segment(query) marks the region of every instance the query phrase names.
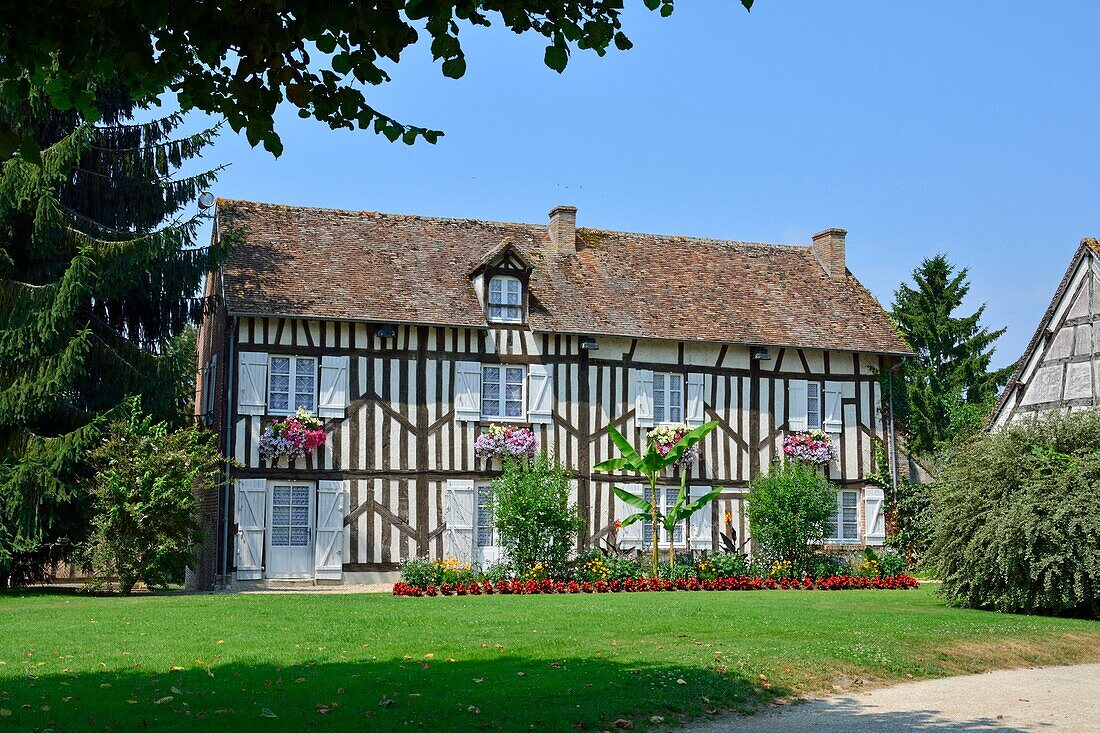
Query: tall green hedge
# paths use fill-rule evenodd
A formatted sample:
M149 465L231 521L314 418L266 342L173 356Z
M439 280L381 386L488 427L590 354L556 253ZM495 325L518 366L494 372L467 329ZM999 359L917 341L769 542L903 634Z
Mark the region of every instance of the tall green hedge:
M1100 409L1030 420L951 448L944 454L940 476L932 491L932 535L928 562L943 580L942 591L950 600L962 606L1013 612L1100 617Z

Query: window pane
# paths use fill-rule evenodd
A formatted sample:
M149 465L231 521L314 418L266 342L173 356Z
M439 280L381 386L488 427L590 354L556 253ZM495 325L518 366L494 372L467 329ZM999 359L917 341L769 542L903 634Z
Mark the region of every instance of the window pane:
M286 412L289 408L289 396L285 393L271 393L269 400L269 408L271 412Z
M503 312L504 310L501 306L497 305L490 305L490 318L499 320L504 318Z
M295 400L295 409L301 408L312 411L313 405L313 397L312 393L297 393Z
M285 374L289 375L290 367L290 361L289 357L272 357L270 362L272 374Z
M500 367L487 366L483 368L483 384L487 382L494 382L499 383L500 379Z
M521 320L522 316L521 308L513 306L502 309L503 313L502 317L512 321L517 321Z
M277 504L288 504L290 501L291 491L291 487L287 486L275 486L273 489L273 501Z
M274 527L280 525L284 526L290 524L290 506L274 506L272 514L272 523Z
M486 487L479 487L477 495L477 543L479 547L490 547L493 543L493 530L490 519L490 511L489 507L490 499L490 490Z
M483 385L483 398L495 400L500 398L500 385L496 382L485 382Z
M669 422L675 423L679 423L683 421L682 412L682 408L679 404L671 403L669 409Z
M500 401L495 399L493 400L483 400L482 405L482 413L488 417L495 417L500 416Z
M292 527L290 530L290 546L303 547L308 545L308 530L304 527Z
M522 404L518 401L506 401L506 417L522 417Z
M506 400L514 400L518 401L522 399L523 388L522 385L509 383L506 388Z
M290 382L288 374L276 374L272 373L270 381L270 387L272 392L288 392Z
M507 372L506 381L510 384L522 384L523 378L523 369L516 367L510 367L505 371Z
M303 392L311 392L314 388L314 377L312 373L305 374L297 374L295 381L295 385L296 391Z
M289 543L289 528L285 527L273 527L271 535L271 544L278 547L287 546Z
M502 288L502 280L499 278L493 278L490 282L490 302L501 302Z
M297 506L293 508L291 516L291 523L297 526L303 526L308 527L309 523L308 507L299 507Z
M517 280L509 280L507 283L507 290L504 303L508 304L517 305L521 303L520 294L521 296L521 283Z
M308 506L310 490L308 487L293 487L293 497L292 502L294 506Z

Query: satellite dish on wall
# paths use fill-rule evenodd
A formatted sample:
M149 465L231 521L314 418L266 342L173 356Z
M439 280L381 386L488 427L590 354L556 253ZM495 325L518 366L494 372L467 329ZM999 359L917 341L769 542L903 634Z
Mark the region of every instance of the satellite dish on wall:
M216 200L213 194L207 191L203 191L198 198L198 206L203 209L208 209L215 204Z

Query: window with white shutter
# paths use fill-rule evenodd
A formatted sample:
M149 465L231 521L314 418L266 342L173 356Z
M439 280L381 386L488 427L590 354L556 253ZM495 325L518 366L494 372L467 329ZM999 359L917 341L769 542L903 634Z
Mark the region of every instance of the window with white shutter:
M481 418L486 419L521 420L525 417L525 390L526 386L525 367L518 365L483 365L481 384Z
M824 405L822 426L826 432L836 433L841 432L843 424L842 411L842 383L830 381L825 383L824 396Z
M700 373L688 373L686 383L686 410L685 421L688 426L693 427L701 426L705 422L704 407L704 375Z
M319 579L341 580L343 572L344 519L347 515L348 505L349 481L319 480L317 487L317 511L315 541L315 577Z
M619 528L617 538L620 549L634 549L642 546L642 522L638 521L626 526ZM622 500L617 495L613 495L615 511L615 519L620 522L639 511ZM643 486L639 484L626 484L621 486L622 489L637 496L643 496Z
M235 502L234 511L234 520L237 530L235 553L236 574L237 580L256 580L262 578L264 544L266 524L267 486L265 479L237 479L234 485Z
M349 357L345 355L339 356L327 355L322 357L320 368L320 387L318 399L318 416L345 418L348 400Z
M528 421L532 423L552 423L553 394L552 390L553 376L553 369L549 364L533 363L528 366Z
M658 425L684 423L684 402L683 375L667 373L653 373L653 422Z
M481 363L472 361L461 361L455 363L454 396L454 404L456 419L462 422L476 422L480 420L481 412Z
M684 532L686 521L676 523L671 539L666 529L662 525L659 531L659 546L664 547L668 546L669 542L678 547L686 545ZM665 515L670 508L674 506L679 493L679 487L657 487L658 512ZM643 525L642 532L642 542L644 547L652 547L653 525L651 519L638 523ZM652 490L646 486L644 496L647 501L652 501Z
M490 322L515 323L523 322L522 298L522 283L517 277L498 275L489 280L489 318Z
M262 415L266 413L267 405L267 394L268 354L259 352L247 352L241 351L238 356L237 391L237 413L243 415Z
M443 534L444 554L445 558L453 558L465 563L473 564L475 560L476 501L474 481L465 479L448 479L443 495L445 529Z
M316 412L317 394L317 360L312 357L306 357L271 355L270 360L268 378L268 413L279 415L289 415L301 408L312 412Z
M820 429L822 424L821 398L822 386L820 382L808 382L806 385L806 410L805 415L806 429L811 430Z
M837 544L859 542L859 492L855 490L839 490L837 494L837 502L836 507L829 521L829 536L826 541Z
M634 392L635 422L638 427L652 427L654 423L654 374L652 370L638 369L633 372L632 388Z
M884 508L884 493L881 487L869 487L864 488L865 537L867 545L881 545L885 543L886 534Z
M692 514L689 519L689 544L692 549L710 550L713 546L712 530L715 507L715 502L711 502ZM691 486L688 491L689 501L695 501L710 491L712 487L700 486Z

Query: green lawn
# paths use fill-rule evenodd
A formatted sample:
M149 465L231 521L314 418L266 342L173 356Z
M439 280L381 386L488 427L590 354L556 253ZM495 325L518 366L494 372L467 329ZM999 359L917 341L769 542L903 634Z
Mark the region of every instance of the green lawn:
M592 731L620 717L631 718L641 730L654 714L671 721L725 708L752 710L773 695L824 692L841 674L870 683L937 676L1004 666L1100 659L1100 623L966 611L946 607L927 587L917 591L644 593L638 594L411 599L377 595L258 595L97 598L52 594L0 595L0 730L157 730L252 731L301 729L305 726L335 730L572 730L579 722Z

